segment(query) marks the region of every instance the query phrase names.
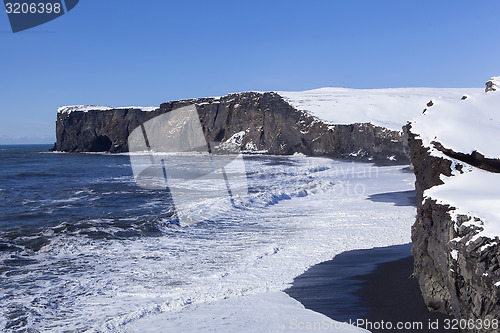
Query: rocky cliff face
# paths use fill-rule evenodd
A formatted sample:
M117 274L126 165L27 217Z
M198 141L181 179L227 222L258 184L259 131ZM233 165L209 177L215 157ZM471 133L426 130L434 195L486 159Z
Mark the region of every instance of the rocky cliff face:
M402 162L408 161L406 143L401 132L390 130L367 123L361 123L346 125L333 125L322 122L305 112L296 110L277 93L248 93L231 94L220 98L206 98L176 101L161 104L158 109L151 111L143 111L139 109L118 109L75 111L69 112L64 110L58 113L56 128L57 141L54 147L55 151L76 152L128 152L127 137L137 127L156 116L184 106L196 104L199 116L207 142L235 142L243 152L263 152L271 154L286 154L301 153L312 156L346 157L356 159Z
M448 204L434 198L425 191L444 184L449 179L459 177L468 172L485 173L481 170L493 173L500 173L499 158L487 158L477 151L469 152L454 151L437 140L427 146L421 138L421 133L417 133L409 123L404 129L407 134L411 159L416 177L416 184L418 208L416 221L412 229L413 254L415 266L414 274L418 279L427 306L432 310L450 314L459 319L473 320L463 327L463 331L472 332L500 332L498 325L486 327L482 324L500 319L500 241L498 236L485 236L482 232L485 228L480 216L459 213L460 207ZM499 210L498 197L491 197L491 210ZM472 187L468 193L468 200L476 200Z

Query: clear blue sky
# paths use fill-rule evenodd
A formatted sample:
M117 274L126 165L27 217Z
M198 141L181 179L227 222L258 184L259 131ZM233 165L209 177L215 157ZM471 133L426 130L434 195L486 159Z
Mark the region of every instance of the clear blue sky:
M25 142L54 142L56 108L61 105L80 104L96 104L116 106L141 105L156 106L165 101L185 98L222 95L232 92L251 90L303 90L329 86L368 88L424 86L433 87L483 87L486 80L495 75L500 75L500 35L497 30L500 1L394 0L229 1L105 0L80 0L79 5L67 14L42 26L15 34L11 33L6 13L0 12L0 67L0 143Z

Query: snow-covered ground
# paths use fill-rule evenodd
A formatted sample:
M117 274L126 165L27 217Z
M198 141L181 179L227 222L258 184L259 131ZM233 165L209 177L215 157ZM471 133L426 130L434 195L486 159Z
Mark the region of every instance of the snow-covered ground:
M119 107L115 107L96 105L72 105L68 106L62 106L58 108L58 113L68 113L79 111L83 112L94 111L106 111L116 109L138 109L144 111L154 111L158 109L158 107L149 107L135 106Z
M500 174L493 173L477 169L468 169L463 175L456 171L452 177L442 177L445 184L437 186L425 191L424 195L434 199L441 203L448 204L456 208L454 212L456 214L466 215L480 218L482 222L469 222L484 229L475 237L484 236L490 238L500 237Z
M479 95L485 90L478 88L400 88L378 89L355 89L329 87L299 92L288 92L282 91L276 92L297 109L305 111L326 122L336 124L369 123L390 129L401 131L401 127L423 111L429 101L459 101L464 95L471 96Z
M412 132L418 135L424 146L430 148L430 153L436 156L450 159L434 147L433 142L438 142L445 148L468 155L476 151L491 159L500 159L500 153L500 96L500 92L494 91L487 93L483 92L479 94L469 95L467 99L461 100L434 100L434 105L428 108L426 112L412 120ZM458 162L465 166L461 172L454 169L452 177L442 176L443 185L436 186L424 192L425 196L435 199L439 202L456 207L455 213L481 218L481 222L477 222L478 226L484 229L478 236L493 238L500 235L500 174L484 171L470 166L462 162Z
M423 114L412 119L412 132L417 133L426 147L432 147L431 142L436 141L440 143L446 148L451 149L456 152L461 152L467 154L477 151L489 158L500 158L500 144L497 143L500 137L500 92L493 92L485 93L484 91L478 95L470 95L467 99L463 100L458 99L452 100L433 100L434 104Z

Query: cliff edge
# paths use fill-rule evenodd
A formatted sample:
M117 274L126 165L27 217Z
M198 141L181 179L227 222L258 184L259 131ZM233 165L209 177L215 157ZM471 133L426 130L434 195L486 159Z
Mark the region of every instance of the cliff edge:
M500 332L498 322L500 315L500 148L497 143L500 139L500 93L495 91L498 78L492 78L486 85L486 93L475 96L464 95L461 99L454 101L436 101L429 103L421 115L406 125L410 155L416 177L417 203L417 218L412 230L413 253L415 266L414 274L418 279L428 309L450 314L461 321L458 326L466 332Z
M401 128L406 122L420 112L418 105L428 102L432 96L444 101L456 100L461 97L464 89L447 88L352 89L330 87L298 92L248 92L233 94L218 98L203 98L174 101L148 108L132 107L117 108L87 105L62 107L58 109L56 125L56 142L53 150L68 152L105 152L116 153L128 151L127 137L136 128L148 120L175 109L195 104L207 142L230 142L239 146L241 151L249 153L287 154L302 153L311 156L324 156L393 163L409 163L407 141ZM472 95L479 93L479 89L465 89Z
M276 93L247 92L228 95L220 98L204 98L174 101L162 104L157 108L141 108L137 107L117 108L94 106L73 106L59 108L56 123L56 142L53 150L68 152L107 152L116 153L128 151L127 138L132 131L143 123L157 116L178 108L189 105L196 105L200 120L207 142L230 142L238 145L241 151L249 153L255 152L280 155L298 153L313 156L328 156L342 158L389 161L404 163L409 161L402 132L367 123L333 124L323 121L302 110L298 110Z

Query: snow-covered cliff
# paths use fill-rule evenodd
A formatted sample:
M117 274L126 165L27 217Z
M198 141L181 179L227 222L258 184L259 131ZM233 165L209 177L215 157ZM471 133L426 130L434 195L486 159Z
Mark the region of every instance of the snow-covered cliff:
M481 93L478 89L446 89L424 88L370 89L323 88L302 92L273 92L267 93L251 92L232 94L217 98L202 98L164 103L159 107L113 107L89 105L66 106L58 109L56 132L57 140L54 149L59 151L80 152L93 151L128 152L127 138L133 129L154 117L179 107L196 104L207 142L232 142L238 144L242 151L275 154L285 154L302 153L307 155L385 161L402 163L408 161L408 151L401 127L410 119L421 112L421 105L427 103L432 99L448 101L460 98L466 93L473 95Z
M486 91L479 95L467 95L460 99L447 101L435 99L424 113L413 120L407 127L411 157L415 172L418 203L418 215L412 231L413 253L415 260L415 274L419 281L427 305L432 309L452 314L457 318L471 320L500 319L500 144L500 92L495 91L497 79L493 77L486 85ZM497 332L497 330L488 330L472 325L469 332Z
M116 108L93 106L82 106L60 107L57 117L55 150L71 152L105 151L110 152L128 152L127 138L133 130L148 120L177 108L192 104L196 105L200 120L207 142L231 142L239 145L240 151L276 154L286 154L301 153L312 156L329 156L333 157L398 162L407 162L408 158L401 130L394 130L368 123L335 123L322 121L305 111L296 109L276 93L245 92L217 98L203 98L162 103L159 108L142 108L136 107Z

